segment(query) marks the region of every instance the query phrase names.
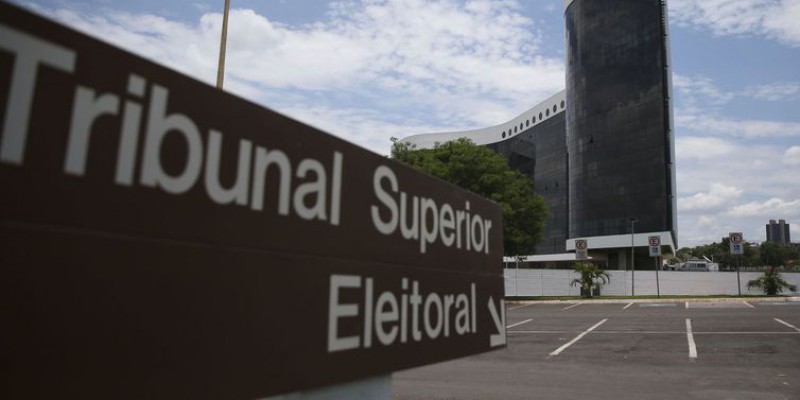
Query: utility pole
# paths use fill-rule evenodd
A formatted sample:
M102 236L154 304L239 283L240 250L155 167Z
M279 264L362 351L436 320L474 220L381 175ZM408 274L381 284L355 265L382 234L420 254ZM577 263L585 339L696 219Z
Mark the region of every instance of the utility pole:
M229 4L230 0L225 0L223 19L220 48L218 69L217 73L217 77L216 86L219 90L223 88L224 75L225 59L226 48L227 34L227 30L229 10Z

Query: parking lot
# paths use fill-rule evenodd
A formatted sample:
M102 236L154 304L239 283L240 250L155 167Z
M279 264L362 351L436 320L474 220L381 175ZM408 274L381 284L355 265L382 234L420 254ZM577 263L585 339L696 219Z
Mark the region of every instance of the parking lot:
M747 301L629 302L602 304L592 302L509 304L506 317L508 347L503 350L396 373L393 378L394 399L664 399L800 399L800 301L764 301Z

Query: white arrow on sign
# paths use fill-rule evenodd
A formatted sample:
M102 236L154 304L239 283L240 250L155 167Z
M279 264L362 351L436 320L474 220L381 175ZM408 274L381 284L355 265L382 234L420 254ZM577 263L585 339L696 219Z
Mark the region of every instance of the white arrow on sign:
M495 327L498 333L490 335L490 347L494 347L501 346L506 344L505 317L505 307L503 298L500 301L500 312L497 311L492 297L490 295L488 303L489 310L495 325Z

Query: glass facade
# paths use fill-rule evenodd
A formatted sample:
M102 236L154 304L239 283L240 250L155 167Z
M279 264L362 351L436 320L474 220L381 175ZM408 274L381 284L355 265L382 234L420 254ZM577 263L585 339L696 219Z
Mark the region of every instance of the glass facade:
M565 134L565 113L561 112L533 126L510 139L487 145L488 147L505 156L512 168L520 171L533 178L536 193L542 196L548 207L548 215L541 239L536 245L536 254L555 254L564 252L568 226L567 201L567 164Z
M569 238L630 233L631 218L636 218L636 232L676 232L675 205L674 158L671 118L666 12L665 5L659 0L574 0L565 11L567 58L566 96L566 141L569 169Z

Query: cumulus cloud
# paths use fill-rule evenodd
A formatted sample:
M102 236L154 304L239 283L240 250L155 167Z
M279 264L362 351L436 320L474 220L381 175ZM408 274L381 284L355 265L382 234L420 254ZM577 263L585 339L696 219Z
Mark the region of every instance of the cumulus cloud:
M678 211L711 210L718 209L726 205L731 203L743 193L742 189L732 186L728 186L721 183L712 183L708 192L697 193L691 196L678 199Z
M718 116L713 114L687 113L683 113L675 117L675 122L677 126L699 132L704 132L710 135L717 136L732 137L739 137L751 139L764 138L800 138L800 123L796 122L789 122L753 119L747 120L740 120Z
M374 1L337 1L331 4L331 19L310 25L290 26L274 22L252 10L233 9L230 16L227 55L227 72L245 80L272 87L291 87L310 90L333 90L347 87L380 85L393 89L415 89L420 83L427 89L483 92L498 97L513 97L535 93L545 96L555 93L564 87L564 67L561 59L538 56L539 40L532 32L533 22L518 12L511 2L471 1L464 5L455 1L426 1L410 0ZM205 76L215 67L222 14L207 13L195 24L186 24L151 15L112 11L92 16L62 9L51 12L55 17L79 29L156 60Z
M712 137L690 136L682 136L675 139L676 153L679 160L687 160L691 159L702 160L716 160L736 154L740 149L736 144L728 140Z
M690 76L677 73L673 73L672 79L674 90L678 92L686 107L699 107L720 106L728 103L737 95L733 92L724 90L716 85L711 78L699 75L694 75Z
M800 166L800 146L792 146L785 151L784 155L782 160L784 164L792 166Z
M783 0L777 8L777 11L771 13L763 22L764 29L769 36L776 37L795 46L800 46L800 24L797 23L800 18L800 1L794 0Z
M541 39L533 20L524 15L516 1L457 0L344 0L330 3L327 17L317 22L301 25L282 24L248 9L232 9L230 13L226 65L226 89L299 119L312 114L320 121L346 116L340 124L322 124L342 129L348 139L380 152L388 149L388 132L382 146L376 148L376 131L415 134L430 126L430 132L484 127L502 122L564 88L563 58L543 55L540 48ZM222 14L206 13L197 21L180 21L149 14L129 13L111 9L93 10L91 14L68 8L46 9L36 8L76 28L209 83L215 80ZM423 112L434 119L435 123L403 122L389 115L394 109L404 113ZM347 103L348 97L368 105L359 108ZM304 104L314 104L314 111L307 110ZM357 125L344 125L348 120Z
M778 198L773 198L763 201L754 201L732 207L728 213L731 215L743 217L756 216L766 218L773 218L777 215L782 219L797 219L800 215L800 199L789 200Z
M678 97L683 109L689 112L700 109L706 112L710 110L717 110L737 99L752 100L780 101L794 98L800 91L800 82L775 82L748 86L740 90L723 89L712 78L701 75L686 75L678 73L673 73L673 88Z
M800 47L800 27L797 23L800 18L800 1L796 0L670 0L668 3L671 21L682 26L690 26L711 31L716 36L760 36L774 39L793 47Z
M766 84L747 87L742 93L742 96L748 97L760 100L773 101L778 101L787 99L793 97L800 92L800 83L794 82L775 82L777 83Z

